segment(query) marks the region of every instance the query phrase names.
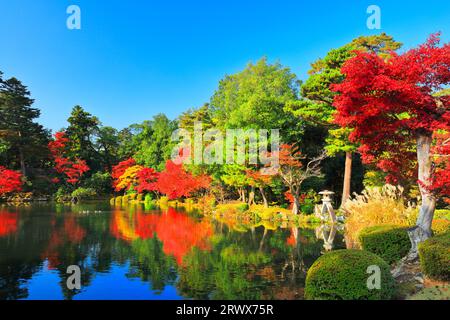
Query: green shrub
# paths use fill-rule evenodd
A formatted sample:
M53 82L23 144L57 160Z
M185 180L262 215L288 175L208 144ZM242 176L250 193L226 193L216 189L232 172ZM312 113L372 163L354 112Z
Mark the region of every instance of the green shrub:
M71 193L72 198L75 198L79 200L83 200L90 199L96 196L97 194L95 189L91 188L88 188L80 187L75 190Z
M344 249L329 252L318 258L308 271L306 279L305 292L305 298L312 300L385 300L393 298L395 294L395 282L391 275L389 266L383 259L372 253L361 250L350 250ZM381 273L380 289L369 289L367 283L371 274L368 266L379 266Z
M383 225L379 226L375 226L364 228L359 232L358 239L362 249L373 253L383 258L386 262L390 264L397 261L406 256L411 248L411 243L406 228L393 225Z
M128 203L130 199L128 195L124 195L123 197L122 195L122 203L124 204Z
M439 280L450 281L450 231L441 235L436 236L429 239L424 242L419 244L419 255L421 267L423 272L429 277L433 279Z
M62 203L66 202L70 202L72 197L71 196L71 191L66 187L62 186L58 188L58 189L54 195L56 202Z
M141 202L143 201L143 194L139 193L136 198L136 201Z
M118 205L116 204L121 204L122 202L122 196L119 196L115 198L115 204Z
M151 194L146 194L144 200L145 203L151 203L153 200L153 198Z

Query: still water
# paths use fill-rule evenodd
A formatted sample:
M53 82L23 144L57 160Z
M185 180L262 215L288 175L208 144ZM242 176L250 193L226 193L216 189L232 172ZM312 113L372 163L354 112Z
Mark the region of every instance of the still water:
M344 247L343 238L337 230L328 226L319 226L312 228L301 228L285 223L279 226L269 222L254 225L233 220L227 221L204 217L178 209L155 210L138 204L125 207L111 207L109 203L98 202L78 205L36 204L18 207L0 206L0 299L233 299L302 299L306 271L319 256L328 250ZM67 268L71 265L81 266L81 290L68 290L67 285Z

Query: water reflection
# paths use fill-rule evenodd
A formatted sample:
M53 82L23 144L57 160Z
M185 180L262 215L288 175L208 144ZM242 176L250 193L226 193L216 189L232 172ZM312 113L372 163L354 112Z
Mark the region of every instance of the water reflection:
M231 299L301 299L306 271L325 249L342 246L342 238L338 230L324 226L316 229L302 229L289 223L278 226L272 222L263 222L253 225L244 221L203 218L172 208L162 211L147 209L143 206L112 207L102 202L74 206L52 205L37 205L15 208L6 207L0 210L0 299L156 299L160 298ZM65 285L67 278L66 269L70 265L79 265L82 269L82 290L69 291Z
M14 213L2 212L0 210L0 237L7 235L11 233L15 233L17 229L17 223L18 215Z
M127 211L115 210L113 216L111 227L112 234L116 237L127 241L132 242L138 239L144 240L156 237L162 242L163 250L164 254L169 255L174 257L179 266L183 263L183 258L195 247L201 250L210 250L209 238L213 235L213 228L211 223L205 220L201 221L197 221L184 213L177 211L173 208L169 208L166 212L160 214L156 212L145 214L141 210L131 215Z

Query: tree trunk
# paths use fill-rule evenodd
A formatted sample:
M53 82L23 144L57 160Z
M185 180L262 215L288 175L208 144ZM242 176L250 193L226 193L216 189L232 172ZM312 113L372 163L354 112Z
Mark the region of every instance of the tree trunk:
M264 228L264 232L262 237L260 241L259 247L259 251L262 251L264 243L264 241L266 237L268 230L267 232L267 228Z
M250 194L249 192L248 202L248 206L250 206L254 204L255 203L254 199L255 197L255 193L254 191L255 189L253 185L251 188Z
M238 201L243 201L243 192L242 188L238 188L239 197Z
M299 196L299 192L291 192L293 196L294 201L292 211L293 214L298 215L300 210L300 203Z
M21 171L23 176L25 177L26 175L26 167L23 153L21 148L19 148L19 155Z
M420 190L422 200L417 221L416 226L408 230L412 246L411 250L408 256L410 260L417 258L418 254L417 248L418 244L432 236L431 226L436 206L436 199L430 191L428 187L430 185L433 172L432 160L431 157L430 150L432 142L432 137L431 133L420 133L417 137L417 149L418 171L419 188Z
M268 201L265 194L264 189L263 187L259 187L259 190L263 200L264 206L264 207L268 208Z
M351 191L351 185L352 165L352 152L346 152L345 169L344 176L343 191L342 195L341 208L345 203L350 197Z

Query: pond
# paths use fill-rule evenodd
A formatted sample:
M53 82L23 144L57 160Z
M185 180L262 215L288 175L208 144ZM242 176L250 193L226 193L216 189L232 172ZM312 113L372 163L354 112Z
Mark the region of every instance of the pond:
M306 271L319 256L329 250L345 247L342 236L335 227L325 226L301 228L285 223L279 226L269 222L254 224L210 218L172 208L157 210L140 205L132 205L125 207L111 207L108 203L96 202L80 205L36 204L16 207L6 206L0 207L0 300L9 299L233 299L302 299ZM72 265L79 266L81 271L81 290L68 290L67 280L71 276L67 269Z

